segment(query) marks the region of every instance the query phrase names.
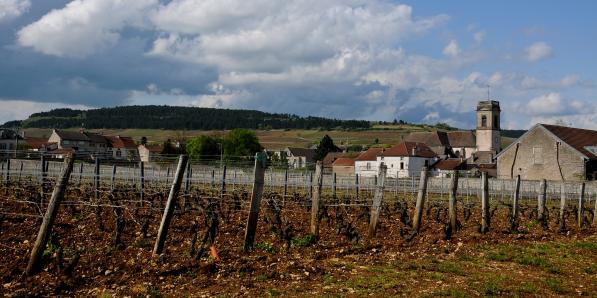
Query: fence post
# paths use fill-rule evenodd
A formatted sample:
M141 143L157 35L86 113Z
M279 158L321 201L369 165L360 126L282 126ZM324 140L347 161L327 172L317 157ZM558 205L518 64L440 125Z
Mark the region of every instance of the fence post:
M457 229L457 199L458 177L458 171L455 170L451 172L450 188L449 199L449 213L450 225L452 233L455 233Z
M214 188L215 186L215 169L212 169L211 174L211 187Z
M181 186L182 181L188 159L187 155L179 155L179 161L175 176L171 186L170 192L162 218L160 226L154 247L153 252L154 255L158 255L162 253L166 239L169 227L173 213L176 199Z
M520 194L521 179L520 175L517 175L516 177L514 191L513 195L512 212L512 221L511 226L512 230L516 230L518 227L518 214Z
M145 175L144 162L142 161L141 160L139 165L140 171L140 199L141 207L143 204L144 197L145 183Z
M286 167L284 174L284 197L286 197L288 193L288 167Z
M223 197L225 195L226 191L226 180L227 166L225 165L223 165L222 172L222 176L221 193L221 197Z
M244 240L244 251L249 251L253 246L259 213L261 200L264 184L264 177L266 166L266 162L267 156L262 152L258 152L255 157L254 176L252 194L250 208L250 212L247 221Z
M360 190L359 183L359 174L355 174L355 189L356 201L360 200L359 199L359 194Z
M383 198L387 168L385 164L381 163L379 167L378 179L376 179L376 188L372 206L369 227L368 235L370 239L375 236L377 225L379 219L379 215Z
M425 202L426 190L427 192L428 172L427 167L423 167L421 171L420 183L419 185L416 204L415 209L415 213L413 219L413 230L415 233L419 232L422 220L423 210Z
M11 163L11 159L9 158L7 158L6 163L6 175L5 180L7 185L7 187L10 182L10 177Z
M46 169L45 165L46 163L46 159L45 155L42 154L40 158L40 180L41 184L40 189L40 196L42 199L43 201L43 196L45 193L46 173Z
M18 183L20 183L23 170L24 164L21 160L20 164L18 178Z
M582 184L580 186L579 201L578 206L578 227L581 228L582 228L584 217L583 219L584 213L584 202L585 188L585 184L583 181Z
M79 172L77 184L77 187L80 187L81 186L82 178L84 164L85 163L81 162L79 168Z
M334 172L332 176L332 198L335 200L337 197L337 174Z
M489 201L488 176L486 172L482 172L481 175L481 211L482 215L481 222L481 233L485 233L489 231L490 224Z
M309 193L309 197L313 197L313 172L309 171L308 177L309 181L308 180Z
M538 199L538 207L537 211L538 211L537 217L538 221L542 223L545 227L546 223L546 219L545 208L546 201L547 185L546 179L542 179L540 183Z
M46 247L47 242L61 202L63 198L73 166L75 155L71 155L67 156L64 162L66 165L63 169L61 174L57 181L48 206L47 210L45 214L34 245L26 270L26 274L30 276L37 272L39 268L42 255Z
M559 216L559 227L560 231L564 231L565 229L565 218L566 198L566 190L565 183L566 182L562 181L560 192L561 192Z
M116 171L117 169L115 163L112 167L111 184L111 192L114 192L115 187Z
M99 158L96 157L95 161L94 176L94 196L96 201L99 201L100 195L99 189L100 187L100 163Z
M191 164L189 161L187 164L186 174L185 187L185 192L188 194L190 190L191 174Z
M322 161L317 161L316 166L315 174L316 180L317 185L312 195L311 200L311 222L310 226L311 234L317 238L319 237L319 221L318 219L320 203L323 175L323 166Z

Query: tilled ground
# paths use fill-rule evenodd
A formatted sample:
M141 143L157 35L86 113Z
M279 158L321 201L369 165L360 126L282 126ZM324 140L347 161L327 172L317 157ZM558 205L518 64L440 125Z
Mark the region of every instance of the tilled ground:
M62 207L49 244L45 252L43 270L31 278L22 275L42 219L32 216L35 207L5 199L1 204L2 217L0 229L0 292L5 296L150 296L323 296L484 296L488 295L521 296L597 295L597 229L588 225L582 229L575 228L576 219L571 211L567 219L567 230L561 233L555 220L555 210L551 209L548 227L542 227L535 219L530 205L522 214L518 231L511 232L507 207L493 209L491 228L487 234L479 234L480 209L477 205L459 205L460 230L447 239L445 204L434 202L424 213L422 231L412 238L409 223L413 205L387 197L375 237L367 238L368 208L353 204L347 207L330 204L321 213L320 236L317 241L309 235L309 209L304 199L287 199L283 206L279 200L272 206L267 194L263 201L254 249L248 253L242 250L247 215L246 196L235 197L242 205L231 199L212 199L219 203L215 213L218 225L213 252L207 244L201 258L196 258L206 231L206 202L210 198L188 197L185 213L177 209L170 228L164 253L158 257L151 254L161 214L159 208L150 213L147 208L136 212L132 205L124 210L123 217L126 222L120 245L114 242L115 216L111 207L103 207L100 215L106 230L99 230L95 207L82 204ZM70 274L66 268L75 254L80 254L80 259ZM194 221L198 227L196 250L192 251ZM149 224L146 236L142 231L144 217Z

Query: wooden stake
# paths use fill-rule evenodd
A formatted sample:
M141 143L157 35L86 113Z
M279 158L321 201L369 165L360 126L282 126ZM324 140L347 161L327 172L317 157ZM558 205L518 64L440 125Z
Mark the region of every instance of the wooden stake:
M111 183L111 192L114 192L115 187L116 171L117 169L115 163L112 168Z
M67 156L64 162L66 166L63 169L59 179L57 179L56 184L49 203L48 208L44 216L43 221L37 236L26 270L26 274L30 276L37 272L40 267L40 263L43 252L45 250L47 242L61 202L63 198L73 166L75 155L73 154Z
M285 198L288 194L288 167L286 167L284 174L284 196Z
M337 197L337 175L334 171L332 178L332 198L335 200Z
M225 194L226 192L226 179L227 167L225 164L222 169L222 176L221 189L220 193L222 198Z
M518 228L518 207L520 195L521 178L519 174L516 177L513 197L512 210L512 221L511 226L512 224L512 229L515 230Z
M579 201L578 206L578 227L581 228L582 228L583 224L584 208L584 202L585 188L585 184L583 181L582 184L580 186Z
M566 182L562 181L561 188L560 208L559 213L559 227L560 231L564 231L566 229L565 224L565 219L566 199L566 190L565 183Z
M481 233L485 233L489 231L490 224L489 201L488 178L486 172L481 172L481 211L482 215L481 222Z
M323 166L322 161L317 161L316 166L315 174L316 180L317 185L314 190L311 199L311 222L310 226L311 234L317 238L319 237L319 221L318 219L320 204L322 186L323 172Z
M545 211L547 184L546 179L542 179L540 183L538 199L538 207L537 211L538 211L537 217L538 221L544 224L545 226L546 216Z
M140 172L140 200L142 206L143 204L144 199L145 183L145 174L144 163L142 160L139 164Z
M250 208L250 212L247 221L244 240L244 251L248 251L252 249L254 241L257 225L260 207L261 198L264 185L264 177L266 166L266 155L262 152L258 152L255 157L254 176L252 194Z
M387 167L385 164L381 163L379 167L379 171L376 181L376 188L372 206L370 220L368 235L369 239L370 238L374 237L379 219L379 215L383 199L385 182Z
M168 230L174 210L175 203L180 189L188 159L187 155L180 155L178 165L173 182L172 183L169 195L164 212L162 218L156 241L154 246L153 253L154 255L158 255L162 253L167 236Z
M422 220L423 210L425 202L427 190L428 174L427 167L422 167L421 174L416 203L415 209L415 213L413 217L413 231L417 233L419 232Z
M450 188L449 199L449 213L450 225L452 233L455 233L457 229L457 199L458 177L458 171L455 170L451 172Z

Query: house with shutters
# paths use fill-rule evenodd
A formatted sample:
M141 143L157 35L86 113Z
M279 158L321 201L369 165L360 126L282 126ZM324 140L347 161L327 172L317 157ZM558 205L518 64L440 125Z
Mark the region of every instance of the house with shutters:
M130 160L139 160L139 155L137 146L133 139L129 137L115 136L106 136L105 138L108 140L111 156L113 159Z
M505 179L512 179L519 175L525 180L539 180L543 179L557 181L572 181L597 180L597 131L592 130L545 124L537 124L497 155L497 177Z
M384 150L384 148L378 147L372 147L358 155L354 162L355 173L362 177L373 177L378 175L378 166L377 155Z
M396 178L403 178L415 176L419 176L422 168L425 167L429 168L432 165L439 159L438 155L428 146L423 143L407 142L403 142L386 150L383 150L377 154L376 160L378 165L382 163L386 165L387 169L387 177Z

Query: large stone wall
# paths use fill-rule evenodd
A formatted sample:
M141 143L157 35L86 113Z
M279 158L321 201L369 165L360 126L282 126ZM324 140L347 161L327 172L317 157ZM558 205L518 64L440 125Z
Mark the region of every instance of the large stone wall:
M524 139L517 140L508 150L498 157L497 166L498 178L511 178L520 175L523 180L537 180L544 179L558 181L562 181L562 175L565 181L578 181L584 179L585 168L584 161L580 155L574 149L563 143L556 145L557 140L549 133L544 129L540 127L536 128L528 132ZM542 151L540 162L535 162L534 148ZM559 146L559 159L557 151ZM518 142L518 150L515 149Z

